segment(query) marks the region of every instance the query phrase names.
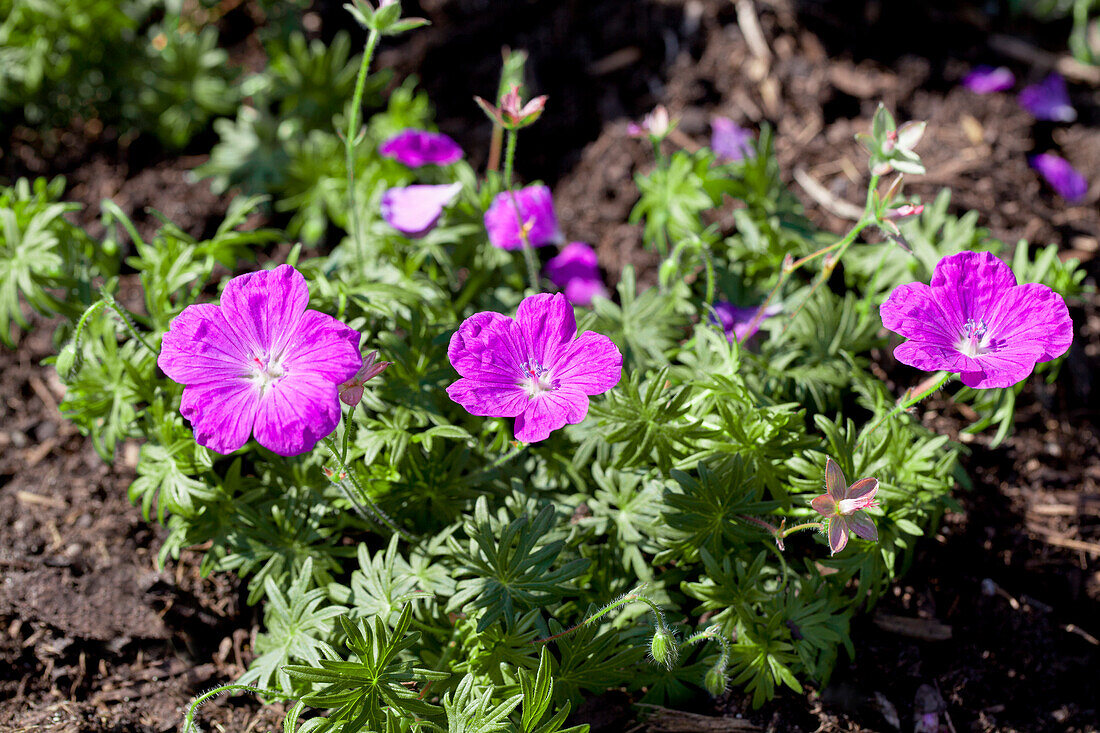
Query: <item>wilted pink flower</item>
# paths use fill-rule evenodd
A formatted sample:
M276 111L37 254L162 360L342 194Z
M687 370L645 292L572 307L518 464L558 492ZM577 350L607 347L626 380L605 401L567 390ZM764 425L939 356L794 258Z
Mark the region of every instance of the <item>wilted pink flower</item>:
M1037 363L1051 360L1067 352L1072 340L1072 323L1064 299L1047 286L1033 283L1018 285L1011 269L989 252L963 252L940 259L929 284L909 283L895 289L880 309L883 326L909 339L895 349L894 356L902 363L927 371L944 370L959 374L965 386L982 389L1012 386L1026 378Z
M269 271L259 271L231 279L224 289L220 304L190 305L172 321L163 339L158 364L169 378L185 386L179 411L192 425L197 443L225 455L242 447L253 432L259 444L285 457L305 452L334 430L340 418L338 387L356 374L363 361L358 347L360 334L327 314L308 309L308 290L303 276L288 264Z
M514 319L492 312L480 312L465 320L451 339L448 352L450 362L462 377L447 388L449 396L474 416L515 417L515 439L527 443L542 441L563 425L580 423L588 413L589 396L609 391L621 378L622 355L608 337L587 331L578 337L573 308L562 293L531 295L522 301Z
M405 165L414 168L430 164L443 166L455 162L462 158L463 153L459 145L451 138L445 134L414 129L406 129L382 144L379 148L380 155L392 158Z
M730 342L736 341L743 343L756 334L763 321L781 312L781 305L772 305L767 307L759 320L752 322L759 308L754 306L737 306L727 301L717 301L714 305L714 314L711 321L721 326Z
M1051 73L1040 83L1026 87L1019 93L1018 98L1020 105L1037 119L1064 122L1070 122L1076 119L1077 113L1070 101L1065 81L1062 76L1056 73Z
M752 146L753 135L751 131L737 125L733 120L723 117L715 117L711 122L712 129L711 148L720 160L724 162L735 162L754 155L754 150Z
M810 502L813 509L828 520L828 543L833 555L843 550L848 541L849 531L854 531L859 537L871 541L878 541L877 529L870 518L858 512L876 505L874 498L878 488L878 480L874 478L863 478L849 487L843 473L838 464L830 456L826 461L825 476L826 493L816 497Z
M628 124L627 133L630 137L639 138L649 136L663 138L668 132L670 128L670 119L667 109L662 105L657 105L652 111L646 114L641 124L632 122Z
M987 94L1007 90L1013 87L1015 83L1015 77L1012 71L1005 67L994 68L987 65L979 65L963 78L962 83L968 89L979 94Z
M559 254L548 261L544 269L545 274L558 288L562 289L568 300L575 305L588 307L595 296L606 297L608 292L601 277L596 252L584 242L572 242L564 247Z
M1083 200L1088 190L1088 182L1085 176L1072 167L1069 162L1057 155L1050 153L1045 153L1028 158L1031 167L1038 171L1058 194L1071 203L1077 203Z
M384 192L381 202L381 212L384 220L391 226L411 238L423 237L435 227L445 207L450 204L462 188L461 184L457 182L452 184L432 185L417 185L391 188Z
M560 241L562 237L555 212L550 189L542 184L523 188L514 192L505 191L497 194L483 218L491 245L508 250L520 249L523 245L520 228L520 221L528 229L527 236L532 247L539 247ZM519 217L515 214L518 203Z
M525 104L521 100L518 85L512 85L502 98L499 107L491 105L488 101L478 96L474 97L475 101L490 118L493 122L507 129L515 130L534 123L541 115L544 110L548 97L544 95L533 98Z
M339 386L339 397L342 402L351 407L357 406L362 399L366 382L381 374L393 362L376 362L377 356L377 351L371 351L364 359L361 367L353 377Z

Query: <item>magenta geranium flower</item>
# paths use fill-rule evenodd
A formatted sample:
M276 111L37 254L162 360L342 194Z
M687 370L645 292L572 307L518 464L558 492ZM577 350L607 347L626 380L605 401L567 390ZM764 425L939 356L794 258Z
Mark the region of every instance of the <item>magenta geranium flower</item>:
M528 230L528 238L532 247L539 247L560 241L562 237L555 212L550 189L542 184L523 188L514 192L505 191L497 194L483 218L490 242L494 246L508 250L520 249L523 245L520 230L520 221ZM516 213L517 203L519 211L518 219Z
M1077 171L1069 162L1057 155L1050 153L1045 153L1028 158L1031 167L1038 171L1058 194L1071 203L1077 203L1083 200L1088 190L1088 182L1084 175Z
M581 422L588 413L589 396L609 391L621 378L622 355L608 337L587 331L578 337L573 308L562 293L536 295L525 298L519 306L515 319L493 312L480 312L465 320L451 339L448 354L451 364L462 377L447 388L449 396L474 416L515 417L515 439L527 443L545 440L551 432L564 426Z
M270 271L259 271L234 278L226 284L220 304L190 305L172 321L163 338L158 365L169 378L184 385L180 413L191 422L197 443L225 455L242 447L253 433L259 444L285 457L309 451L318 441L333 432L340 418L339 385L354 377L363 362L358 346L360 334L327 314L307 309L309 294L303 275L287 264Z
M885 327L909 339L895 348L894 355L900 362L927 371L944 370L959 374L964 384L975 389L1007 387L1026 379L1037 363L1055 359L1067 351L1072 341L1072 323L1064 299L1046 286L1034 283L1018 285L1011 269L991 253L964 252L941 259L937 265L930 284L912 283L899 286L881 306L880 314Z
M737 306L727 301L717 301L714 305L714 312L711 321L722 327L729 341L744 342L756 334L763 321L781 312L781 306L773 305L767 307L761 317L755 324L752 322L759 308L751 306Z
M409 167L415 168L430 164L443 166L455 162L462 158L463 152L459 145L451 138L445 134L413 129L406 129L382 144L378 149L381 155L392 158Z
M988 94L1007 90L1013 87L1015 83L1015 77L1012 71L1005 67L999 67L995 68L987 65L979 65L963 78L962 83L968 89L979 94Z
M560 253L547 262L544 271L546 275L566 296L571 304L587 307L597 295L605 298L608 292L601 276L596 253L588 244L581 242L573 242L563 247Z
M751 131L741 127L732 120L724 117L715 117L711 122L712 130L711 149L722 162L735 162L755 154L752 145L753 135Z
M1076 119L1077 113L1070 100L1065 81L1062 76L1056 73L1051 73L1040 83L1026 87L1019 93L1018 98L1020 105L1037 119L1064 122L1070 122Z
M456 182L452 184L432 185L418 185L390 188L384 192L381 202L381 212L384 220L391 226L411 238L423 237L435 227L445 207L453 201L461 189L461 183Z
M826 461L825 477L826 493L816 497L811 501L812 508L827 520L827 536L832 555L842 551L848 542L849 531L853 531L861 538L872 541L878 541L877 529L871 519L858 513L877 504L874 499L879 487L878 480L874 478L864 478L848 486L844 475L838 464L830 456Z

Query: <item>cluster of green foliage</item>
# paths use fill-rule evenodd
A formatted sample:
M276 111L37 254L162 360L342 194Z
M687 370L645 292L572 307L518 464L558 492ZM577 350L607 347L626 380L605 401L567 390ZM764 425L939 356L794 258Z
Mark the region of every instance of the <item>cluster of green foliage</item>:
M674 704L733 685L759 705L786 688L827 681L840 653L854 654L849 621L883 595L913 558L915 544L952 504L962 447L893 411L896 397L870 369L873 350L887 346L877 307L896 284L926 277L937 259L960 250L1000 248L970 215L949 214L947 193L900 228L913 253L887 243L855 245L824 288L803 277L782 279L785 257L807 255L836 237L813 228L781 181L768 129L745 161L719 164L710 151L676 151L637 178L640 196L634 216L663 257L658 287L642 287L627 266L612 297L577 312L580 328L610 335L624 355L623 381L592 404L588 418L535 445L515 447L510 420L470 416L444 392L456 376L445 353L451 332L474 311L512 313L526 292L522 256L488 246L481 215L503 183L495 173L480 180L465 162L421 175L463 182L461 198L432 233L413 242L386 226L375 214L382 189L413 180L409 172L377 156L374 144L396 129L429 122L427 101L406 84L369 120L365 139L354 148L354 173L364 237L343 236L308 260L297 245L287 258L310 282L311 307L333 314L362 333L362 343L393 363L346 420L347 458L323 450L285 459L253 444L227 457L199 446L178 410L182 390L155 367L159 339L186 305L214 300L219 286L282 234L240 227L263 197L239 195L214 236L197 242L168 221L146 242L116 206L105 201L106 240L97 243L64 219L63 182L20 182L0 193L0 335L27 324L23 306L59 316L57 370L68 390L62 409L110 461L126 439L143 443L129 498L168 529L162 559L203 544L203 572L235 572L247 582L250 603L263 603L264 625L242 683L294 701L288 728L309 708L329 713L303 722L299 730L553 733L564 729L571 705L610 688L626 688L648 703ZM205 171L222 187L242 186L297 211L295 230L309 243L349 226L345 149L331 129L342 127L355 66L345 39L327 48L291 38L283 58L252 83L253 105L217 126L221 140ZM829 456L851 477L879 479L878 544L857 540L833 558L819 535L800 533L778 548L766 526L809 519ZM752 347L731 343L711 321L715 299L759 304L778 281L786 315L767 321ZM1077 264L1020 245L1013 264L1021 280L1042 281L1068 297L1081 292ZM1011 425L1015 390L970 395L985 424ZM115 299L122 267L139 283L145 302L127 311ZM708 224L709 211L736 199L732 234Z
M1008 6L1013 13L1024 13L1043 22L1060 22L1070 19L1071 27L1067 42L1069 50L1076 60L1088 64L1100 64L1100 0L1009 0Z
M182 148L214 118L235 113L246 91L224 48L220 48L216 21L219 3L208 0L191 7L191 16L182 17L180 0L0 0L0 127L15 121L37 126L66 126L76 117L155 134L167 147ZM283 19L304 8L302 0L265 0L265 10ZM274 35L273 43L279 43L289 31Z

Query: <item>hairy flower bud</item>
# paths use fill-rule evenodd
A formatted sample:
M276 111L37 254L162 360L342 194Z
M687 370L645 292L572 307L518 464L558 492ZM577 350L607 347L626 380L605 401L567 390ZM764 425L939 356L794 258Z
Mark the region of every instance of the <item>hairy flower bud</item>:
M724 669L714 667L707 671L704 680L704 686L711 695L717 696L723 693L727 688L728 679Z
M76 349L72 343L67 343L60 351L55 362L55 366L58 376L63 380L67 379L72 371L76 361Z
M670 670L674 665L678 656L678 646L674 634L668 629L664 627L659 627L655 633L651 641L650 652L651 657L657 663L663 665Z

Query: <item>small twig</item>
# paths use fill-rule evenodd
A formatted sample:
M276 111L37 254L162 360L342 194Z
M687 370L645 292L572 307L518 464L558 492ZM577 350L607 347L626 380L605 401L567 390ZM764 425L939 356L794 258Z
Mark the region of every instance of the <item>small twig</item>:
M772 55L761 28L752 0L736 0L737 21L751 53L756 57L766 61L770 60Z
M795 167L793 177L813 200L828 211L843 219L857 221L864 215L864 210L860 207L843 200L835 196L801 167Z

